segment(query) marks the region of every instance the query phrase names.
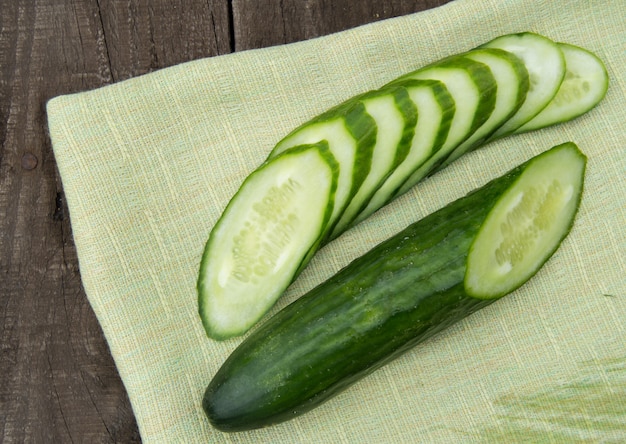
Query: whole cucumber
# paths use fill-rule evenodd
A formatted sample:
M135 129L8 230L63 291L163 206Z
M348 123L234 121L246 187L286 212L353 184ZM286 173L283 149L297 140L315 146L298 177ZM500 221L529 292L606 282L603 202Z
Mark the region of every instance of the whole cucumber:
M203 407L212 425L221 430L234 431L261 427L292 418L313 408L412 347L517 288L529 279L553 253L571 228L581 198L586 158L572 142L553 148L410 226L353 262L334 276L279 312L240 344L216 374L204 393Z

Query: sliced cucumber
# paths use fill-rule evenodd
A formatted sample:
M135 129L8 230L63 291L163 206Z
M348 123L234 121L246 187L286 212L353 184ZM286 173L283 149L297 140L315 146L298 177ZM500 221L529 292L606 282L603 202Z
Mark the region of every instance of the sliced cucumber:
M594 54L580 47L559 42L559 47L565 56L566 73L557 93L547 106L535 117L514 132L519 133L538 129L573 119L587 112L596 106L604 97L608 88L608 74L602 61Z
M514 114L518 111L524 102L529 88L529 75L523 62L516 56L509 52L495 48L482 48L465 53L464 57L480 62L488 66L493 74L497 85L497 90L495 107L488 120L469 137L454 150L437 169L442 169L467 152L482 144L486 139Z
M454 99L456 111L452 120L449 134L443 147L429 162L434 164L470 136L487 121L495 108L497 87L496 80L488 66L482 63L459 56L453 56L399 78L403 79L429 79L442 81Z
M317 248L333 210L334 196L337 185L338 165L324 141L317 144L295 147L266 163L249 176L228 205L219 221L212 231L203 254L198 282L199 312L208 335L216 339L224 339L244 333L270 308L293 279L311 250Z
M210 337L222 338L242 333L264 313L322 245L365 218L397 196L407 191L422 179L444 167L466 152L496 138L572 118L594 106L606 92L607 76L600 61L583 51L532 33L523 33L499 37L472 51L452 56L403 76L375 91L359 95L331 109L297 128L279 142L263 165L253 173L230 203L209 237L199 276L200 313ZM271 174L283 177L281 169L296 182L311 185L311 189L297 189L300 203L286 202L284 210L309 220L313 227L295 226L299 232L280 254L281 262L261 279L254 270L265 270L268 266L266 257L258 252L246 257L257 262L246 269L247 277L237 271L244 262L233 258L234 239L244 230L244 224L254 215L253 204L264 199L273 188ZM248 242L263 245L277 227L261 222ZM564 106L566 92L587 89L587 93ZM565 65L564 53L568 54L570 73L564 83ZM316 186L318 176L326 177L326 185ZM307 167L301 165L311 156L315 158ZM237 277L248 280L244 286ZM235 312L244 306L239 316Z
M366 205L360 211L354 222L355 225L366 218L392 199L399 188L414 171L442 147L446 141L455 112L455 102L443 83L435 80L405 80L396 84L407 89L410 98L417 108L417 123L409 152L405 159L391 173L379 187Z
M377 129L376 123L366 111L363 102L357 97L346 102L330 110L313 120L299 127L279 142L270 154L270 159L295 146L317 143L321 141L326 141L332 154L340 164L339 176L334 208L329 229L338 221L346 207L367 177L370 171L374 145L376 141Z
M495 77L487 65L461 56L454 56L418 71L410 77L426 79L433 78L443 82L452 95L456 109L445 144L432 156L414 171L396 192L395 196L403 194L429 174L434 171L445 158L488 120L495 108L497 91L497 85Z
M556 94L565 75L565 61L563 53L557 44L546 37L534 33L526 32L517 34L512 34L499 37L481 46L488 48L499 48L512 53L523 61L529 74L530 83L528 92L525 101L518 111L491 136L491 140L511 134L538 114L544 109Z
M494 238L483 238L494 220L514 218L516 224L526 224L524 212L510 211L511 193L529 190L532 178L549 187L555 181L569 189L569 201L563 206L549 204L537 194L539 218L551 229L550 243L533 242L529 244L525 257L540 258L534 263L541 263L554 252L555 247L570 229L582 188L585 158L571 142L541 155L412 225L353 262L337 274L282 310L244 340L218 371L205 391L202 405L212 425L223 431L246 430L285 421L312 409L388 362L461 319L497 300L503 288L513 289L537 270L534 265L521 273L508 274L509 283L495 292L480 293L487 299L474 298L469 292L476 289L474 282L466 289L467 281L477 279L479 288L490 287L492 278L501 283L503 277L499 273L475 274L484 254L490 257L494 254Z
M487 299L501 296L515 290L534 275L559 246L570 229L581 198L586 159L573 143L565 143L535 158L512 186L504 193L488 216L477 235L469 252L465 282L466 291L472 296Z
M349 203L339 221L334 228L331 238L338 236L348 227L362 208L385 180L407 156L411 147L417 121L417 110L406 89L401 87L397 87L372 92L363 96L359 100L364 104L366 112L376 121L377 131L376 142L374 146L370 171L358 191Z

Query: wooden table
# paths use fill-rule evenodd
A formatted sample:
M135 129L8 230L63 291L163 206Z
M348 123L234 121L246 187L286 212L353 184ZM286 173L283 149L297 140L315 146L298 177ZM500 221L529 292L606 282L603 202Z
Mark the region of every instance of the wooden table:
M0 286L1 340L0 383L0 441L50 443L83 442L140 442L140 437L131 407L106 343L82 287L67 207L47 131L45 102L56 95L89 90L193 59L308 39L390 17L402 15L442 5L446 0L132 0L0 0Z

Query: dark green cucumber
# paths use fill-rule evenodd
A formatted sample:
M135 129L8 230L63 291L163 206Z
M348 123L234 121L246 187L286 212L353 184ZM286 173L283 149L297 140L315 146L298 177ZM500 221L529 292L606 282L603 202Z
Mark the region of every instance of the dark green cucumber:
M521 285L550 257L570 229L581 197L586 159L573 143L566 143L541 154L503 176L412 225L353 262L333 277L279 312L241 343L219 370L206 389L202 405L212 425L222 431L236 431L262 427L292 418L313 408L414 346ZM496 225L497 237L485 232L486 225ZM507 243L518 247L502 252L502 244ZM526 235L536 220L534 235ZM508 224L505 230L497 224ZM479 274L473 276L477 265Z

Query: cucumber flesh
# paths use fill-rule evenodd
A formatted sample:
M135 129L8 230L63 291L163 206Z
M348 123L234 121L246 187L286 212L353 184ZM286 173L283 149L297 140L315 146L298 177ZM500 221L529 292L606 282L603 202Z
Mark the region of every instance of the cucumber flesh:
M587 112L597 105L604 97L608 88L608 74L602 61L594 54L582 48L570 44L558 43L559 46L565 57L566 72L563 80L556 95L547 106L535 117L514 132L519 133L538 129L573 119Z
M450 125L455 113L455 102L443 83L435 80L406 80L397 84L407 89L410 98L417 108L417 124L414 129L414 134L409 152L401 164L396 167L381 185L355 219L354 224L361 222L392 199L400 186L404 183L411 173L441 149L446 140L450 129Z
M480 230L469 252L465 282L466 292L472 296L485 299L496 298L515 290L535 274L558 247L569 232L581 199L586 158L573 143L565 143L535 158L516 182L502 197L490 213Z
M414 171L396 192L394 198L406 192L432 172L444 161L446 157L485 123L493 112L496 104L497 86L496 79L487 65L461 56L454 56L416 72L413 76L417 78L434 78L443 82L452 95L456 109L445 144L421 166Z
M526 32L518 34L512 34L499 37L481 46L488 48L498 48L512 53L523 61L529 74L530 84L526 98L519 110L496 131L489 139L493 140L511 134L538 114L544 109L556 94L565 75L565 61L563 53L557 44L546 37L534 33Z
M448 156L438 169L442 169L461 156L481 144L522 106L529 88L529 76L525 66L519 58L511 53L497 48L482 48L465 53L464 57L483 63L489 67L495 78L497 86L496 103L493 111L488 120Z
M489 118L495 106L497 83L489 68L482 63L458 56L453 56L401 78L424 79L430 79L442 81L454 99L456 111L452 120L449 134L445 144L442 148L430 162L434 162L448 154L475 131Z
M340 166L334 209L329 226L329 231L339 219L352 198L357 192L369 174L377 130L376 123L366 111L362 102L356 98L344 103L328 111L312 121L303 125L295 130L279 142L270 154L270 159L296 146L307 144L313 144L326 141L331 152L336 159Z
M377 131L376 141L373 151L370 171L359 189L346 208L338 222L335 226L330 238L336 237L346 230L359 212L389 175L409 154L417 120L417 111L406 90L398 87L387 90L375 91L360 99L365 107L365 111L376 121Z
M482 299L468 295L464 282L469 252L478 234L485 231L484 221L501 214L501 202L509 202L509 189L518 190L527 175L549 185L555 180L571 177L572 183L581 184L584 158L573 143L552 150L559 153L539 156L542 160L532 160L410 226L353 262L334 276L280 311L240 344L213 377L204 394L202 405L212 425L223 431L247 430L285 421L312 409L393 359L463 318L495 301L497 297ZM570 212L545 211L547 224L561 229L554 239L561 239L569 230L573 216ZM542 258L554 251L553 247L534 242L531 254L536 250ZM570 202L578 202L578 196L573 189Z
M267 162L248 177L231 201L211 233L202 258L198 283L198 299L200 316L209 337L221 340L244 333L263 316L292 281L311 250L317 248L333 210L334 196L337 185L338 166L325 143L298 146Z
M294 135L284 140L272 154L271 158L285 151L290 148L304 144L317 143L321 141L326 141L332 148L333 154L341 166L338 181L338 186L335 198L335 205L332 219L336 220L349 200L352 189L355 174L362 174L353 170L356 163L357 142L353 137L346 126L345 120L341 117L338 118L322 122L318 122L308 126L300 130Z

